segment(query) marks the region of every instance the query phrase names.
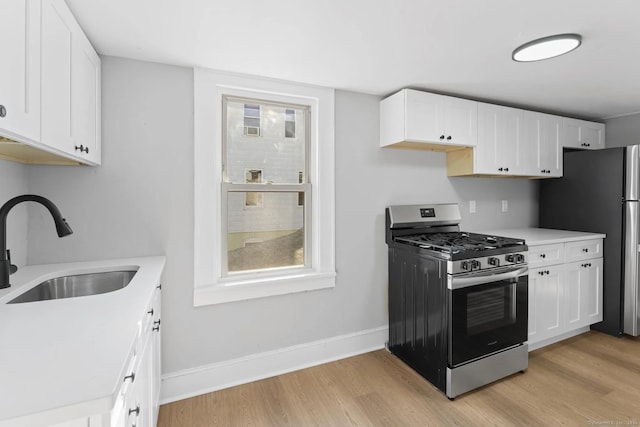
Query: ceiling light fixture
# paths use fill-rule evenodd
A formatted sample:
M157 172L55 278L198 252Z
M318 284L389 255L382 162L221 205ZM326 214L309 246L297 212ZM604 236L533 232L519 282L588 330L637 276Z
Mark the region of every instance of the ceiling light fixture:
M519 62L528 62L544 60L565 54L574 50L580 46L582 38L579 34L561 34L546 37L531 41L522 45L513 51L512 60Z

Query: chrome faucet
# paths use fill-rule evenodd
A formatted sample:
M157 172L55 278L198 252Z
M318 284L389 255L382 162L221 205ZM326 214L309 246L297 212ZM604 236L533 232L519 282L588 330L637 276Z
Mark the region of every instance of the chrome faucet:
M10 283L9 276L17 271L17 266L11 264L10 252L6 247L6 224L9 211L16 205L22 202L31 201L40 203L48 209L54 220L57 233L59 237L63 237L72 234L73 231L62 216L58 208L49 200L41 196L35 195L21 195L13 198L6 202L0 209L0 289L10 287Z

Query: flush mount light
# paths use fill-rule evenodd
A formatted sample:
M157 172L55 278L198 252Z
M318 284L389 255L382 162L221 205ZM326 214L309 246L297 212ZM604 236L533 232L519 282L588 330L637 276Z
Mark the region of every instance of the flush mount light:
M579 47L581 43L581 36L578 34L560 34L546 37L531 41L522 45L513 51L512 60L519 62L527 62L538 61L551 58L565 54Z

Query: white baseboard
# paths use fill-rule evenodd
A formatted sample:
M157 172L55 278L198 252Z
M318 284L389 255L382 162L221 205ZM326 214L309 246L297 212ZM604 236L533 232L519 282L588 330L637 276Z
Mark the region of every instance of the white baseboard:
M271 351L247 356L236 359L167 374L162 377L161 398L161 404L168 403L230 387L349 357L384 348L385 343L388 338L388 328L385 326L377 328Z

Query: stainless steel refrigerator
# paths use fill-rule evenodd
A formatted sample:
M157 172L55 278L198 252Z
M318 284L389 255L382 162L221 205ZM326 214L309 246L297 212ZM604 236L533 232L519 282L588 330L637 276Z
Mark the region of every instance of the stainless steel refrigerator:
M629 334L635 336L640 334L639 301L639 208L640 144L626 147L584 151L568 151L564 153L563 178L542 180L539 190L539 227L605 233L604 247L603 292L603 320L591 328L613 335Z

